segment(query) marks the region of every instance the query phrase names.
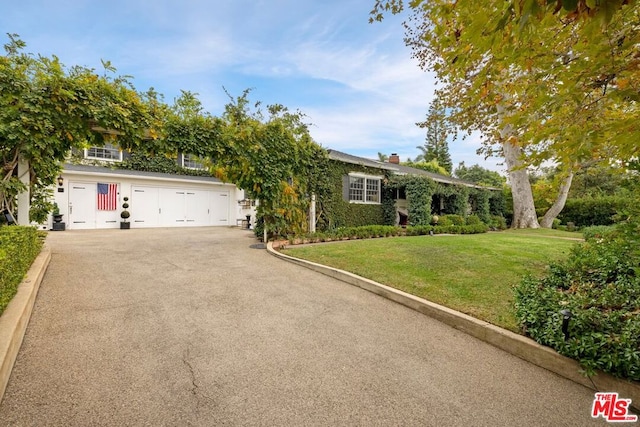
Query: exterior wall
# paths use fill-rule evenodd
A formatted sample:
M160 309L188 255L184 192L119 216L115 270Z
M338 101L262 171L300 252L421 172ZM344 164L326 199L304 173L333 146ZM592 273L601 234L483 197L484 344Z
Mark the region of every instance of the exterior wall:
M248 214L255 218L255 207L239 203L245 198L244 191L231 184L187 179L181 176L153 177L115 172L95 172L64 170L61 175L63 179L63 186L56 185L54 192L54 200L58 205L67 229L114 228L120 227L123 198L128 196L131 228L152 227L195 226L237 226L241 218L245 220ZM97 210L97 183L118 183L117 209L109 211ZM50 219L49 228L53 225Z
M348 185L345 189L345 178L350 173L360 173L375 176L385 177L385 171L378 169L332 160L329 162L330 166L328 173L332 182L332 186L329 193L318 199L324 216L319 219L318 226L318 230L335 227L373 225L381 225L385 224L383 207L382 203L377 204L369 203L350 203L348 199ZM382 192L384 192L384 183L382 186Z

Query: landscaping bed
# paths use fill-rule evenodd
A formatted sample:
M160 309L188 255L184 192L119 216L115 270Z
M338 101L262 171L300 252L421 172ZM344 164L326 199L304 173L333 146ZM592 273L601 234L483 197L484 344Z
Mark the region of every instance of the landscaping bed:
M0 315L17 292L17 288L31 265L41 250L44 238L42 233L32 227L12 226L4 226L0 228Z

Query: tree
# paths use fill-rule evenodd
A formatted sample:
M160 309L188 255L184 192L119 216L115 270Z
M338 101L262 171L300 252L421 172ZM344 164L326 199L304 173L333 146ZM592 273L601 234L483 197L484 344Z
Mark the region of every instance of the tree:
M488 1L480 9L473 1L411 1L412 14L406 23L408 44L423 68L433 70L442 84L437 94L447 109L451 109L451 120L464 130L481 132L485 138L484 152L503 154L508 169L514 202L514 227L538 227L526 166L552 160L562 167L564 178L556 202L542 222L548 226L566 198L576 165L595 158L611 158L626 161L637 156L640 150L637 144L640 91L639 55L637 46L639 13L634 1L566 1L549 4L544 1L514 2ZM381 19L385 10L400 12L404 6L402 0L376 1L371 20Z
M378 161L383 162L387 162L389 160L389 156L380 152L377 153L378 157Z
M119 144L125 148L139 145L147 137L152 124L151 115L147 105L132 88L128 81L121 77L110 78L106 73L114 71L109 62L103 62L106 71L103 76L96 75L94 70L81 67L65 68L55 56L51 57L36 56L24 53L25 43L12 33L4 47L6 55L0 57L0 163L2 174L0 184L0 209L7 209L16 214L16 195L29 190L32 208L29 219L39 222L45 221L47 213L52 209L48 189L60 171L60 164L71 148L82 148L88 144L97 145L117 138ZM29 164L29 185L25 185L17 175L18 164ZM109 133L96 131L110 129Z
M416 124L420 127L426 129L426 140L423 146L416 147L422 152L415 160L415 162L422 161L429 162L436 159L438 165L442 167L448 173L445 175L450 175L452 171L452 163L449 151L447 139L450 133L449 127L447 124L446 115L444 107L435 99L431 104L425 121Z
M467 167L464 162L460 162L454 173L456 177L463 180L481 185L499 188L502 188L506 183L506 179L497 172L489 170L480 166L477 164Z
M416 159L415 161L402 162L403 165L415 168L442 175L448 176L451 174L444 167L440 165L437 159L433 159L429 161L420 160Z

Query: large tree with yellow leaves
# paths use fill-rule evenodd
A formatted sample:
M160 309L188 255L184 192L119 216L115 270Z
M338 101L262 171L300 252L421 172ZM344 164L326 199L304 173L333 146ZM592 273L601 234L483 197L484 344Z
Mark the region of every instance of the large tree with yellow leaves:
M606 158L621 163L638 157L639 150L640 50L640 13L634 0L515 0L511 1L491 0L480 3L467 0L415 0L405 4L410 9L406 22L406 41L423 68L435 72L440 84L437 95L451 111L451 120L466 131L480 131L484 137L483 152L503 154L508 171L514 202L514 228L539 227L526 168L551 160L563 168L565 179L560 186L557 199L540 224L548 227L563 207L574 171L583 161ZM377 0L371 14L371 20L381 20L385 12L400 13L406 6L402 0Z

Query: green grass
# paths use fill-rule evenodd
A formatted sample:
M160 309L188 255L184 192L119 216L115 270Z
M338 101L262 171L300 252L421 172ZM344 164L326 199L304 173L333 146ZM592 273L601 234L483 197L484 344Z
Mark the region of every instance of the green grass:
M472 235L402 237L353 241L286 248L285 252L290 255L348 271L465 313L513 331L519 331L514 313L512 288L526 274L540 275L551 260L557 260L566 256L576 241L559 238L569 236L556 234L555 230L525 230L529 233L518 231ZM580 238L580 233L565 233L575 238Z
M544 237L558 237L570 239L583 239L582 233L578 232L571 232L552 229L540 228L538 229L510 229L502 232L505 233L509 233L519 235L530 235Z

